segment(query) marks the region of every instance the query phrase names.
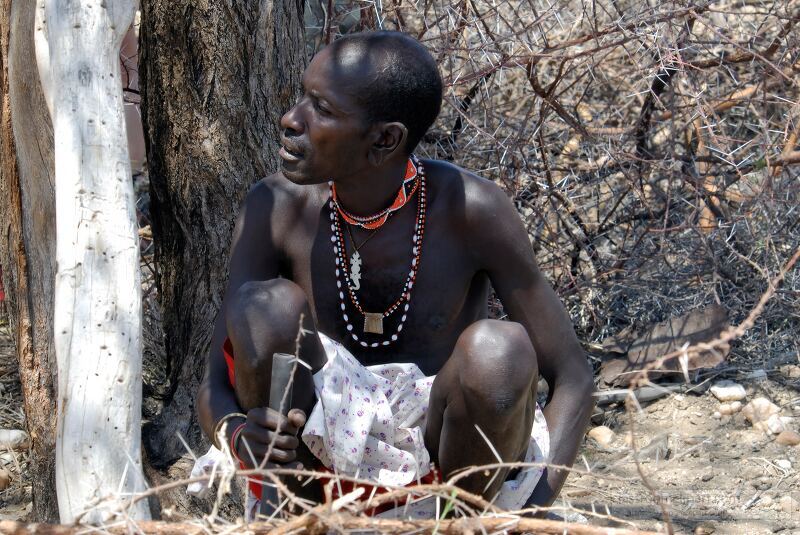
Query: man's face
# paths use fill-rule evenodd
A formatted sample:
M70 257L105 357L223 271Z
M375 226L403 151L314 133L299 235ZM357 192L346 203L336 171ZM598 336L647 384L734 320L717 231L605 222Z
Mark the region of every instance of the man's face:
M282 129L280 154L282 174L296 184L317 184L359 172L368 165L368 155L371 144L369 137L370 128L365 118L366 114L355 98L358 87L369 73L365 72L358 51L348 52L334 46L330 46L316 55L306 70L303 81L304 93L298 103L281 118L280 125Z

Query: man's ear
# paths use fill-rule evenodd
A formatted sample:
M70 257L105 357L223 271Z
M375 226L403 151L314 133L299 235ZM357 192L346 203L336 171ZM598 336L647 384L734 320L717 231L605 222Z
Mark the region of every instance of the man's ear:
M376 125L374 133L374 140L369 152L369 160L372 165L377 166L397 155L400 152L404 152L408 135L408 130L406 126L399 122L389 122Z

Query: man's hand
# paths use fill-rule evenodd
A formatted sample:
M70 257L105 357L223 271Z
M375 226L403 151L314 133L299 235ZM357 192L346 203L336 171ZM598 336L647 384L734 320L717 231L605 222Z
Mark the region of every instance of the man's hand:
M297 450L300 445L298 432L306 424L306 415L301 409L291 409L286 417L271 408L255 408L248 411L245 426L241 432L237 441L237 455L244 463L246 468L256 468L262 461L274 439L268 462L282 464L294 462L297 458Z

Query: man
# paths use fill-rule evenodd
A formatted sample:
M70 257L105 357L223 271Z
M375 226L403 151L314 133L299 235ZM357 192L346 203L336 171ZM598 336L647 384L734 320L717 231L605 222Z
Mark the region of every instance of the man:
M434 59L413 38L394 32L374 32L341 38L317 54L305 72L303 98L282 117L281 171L257 183L248 194L238 217L230 258L230 280L213 335L207 372L197 400L202 429L213 439L224 421L228 440L247 467L259 463L274 437L271 463L301 462L308 468L322 463L334 470L375 476L377 482L401 482L427 474L431 462L445 479L462 468L505 461L546 460L555 465L572 465L591 412L592 376L564 308L536 266L526 231L509 199L495 184L448 163L410 158L413 150L439 113L443 86ZM294 379L293 408L286 418L267 408L273 354L297 352L311 370L299 366ZM518 471L478 471L458 481L460 487L492 499ZM549 442L550 458L532 456L535 447L536 389L540 375L548 381L550 396L544 412L548 433L537 442ZM535 490L524 497L528 504L551 504L568 474L551 469L535 482ZM511 321L487 320L487 303L490 287L497 293ZM392 403L391 415L382 421L379 412ZM402 380L413 387L398 395ZM303 429L311 413L315 429ZM363 366L383 365L365 375ZM386 423L404 413L404 422ZM395 453L404 459L402 466L393 460Z

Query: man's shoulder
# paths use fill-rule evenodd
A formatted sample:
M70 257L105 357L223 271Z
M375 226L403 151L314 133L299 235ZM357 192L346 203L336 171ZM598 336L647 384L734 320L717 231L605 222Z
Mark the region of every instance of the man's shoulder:
M313 189L306 186L299 186L288 180L278 171L261 179L250 187L246 200L247 205L262 210L266 209L270 211L276 210L293 209L307 202Z
M441 196L447 200L447 204L451 206L461 204L464 209L464 214L468 220L497 213L498 210L507 210L510 205L510 200L502 188L492 181L468 170L446 161L434 160L424 160L425 165L432 187L436 189L436 194Z

